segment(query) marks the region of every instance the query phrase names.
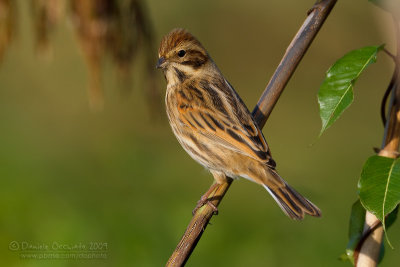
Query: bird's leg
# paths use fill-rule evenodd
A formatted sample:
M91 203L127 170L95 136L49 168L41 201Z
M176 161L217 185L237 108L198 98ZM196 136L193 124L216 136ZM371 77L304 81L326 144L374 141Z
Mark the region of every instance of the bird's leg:
M213 210L214 214L217 215L218 213L218 209L211 201L209 197L209 196L215 189L218 185L225 183L228 179L224 173L216 171L212 171L210 170L213 175L216 182L209 188L205 194L201 197L192 213L194 215L199 208L206 204L210 206Z
M198 201L196 206L192 212L193 216L195 214L197 210L206 204L210 206L213 209L214 213L214 214L218 214L218 208L213 204L209 198L210 193L215 190L215 188L219 185L218 183L214 183L207 191L205 194L203 194L199 201Z

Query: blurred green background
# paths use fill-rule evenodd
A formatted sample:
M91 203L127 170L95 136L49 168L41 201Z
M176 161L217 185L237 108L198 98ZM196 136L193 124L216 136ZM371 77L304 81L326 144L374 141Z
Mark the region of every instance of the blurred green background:
M63 14L49 36L48 47L42 50L35 41L35 15L31 1L11 1L15 12L14 35L4 54L0 67L0 255L1 266L164 266L184 231L196 202L212 182L212 176L185 153L171 132L164 112L163 97L166 85L162 74L147 69L148 63L155 64L158 44L162 36L175 27L185 27L199 38L224 74L252 110L290 41L300 26L314 1L238 1L160 1L152 0L141 2L154 33L151 40L153 46L144 42L137 47L135 60L127 71L132 81L130 93L122 87L116 65L110 57L104 56L99 68L103 106L90 108L88 93L93 68L73 25L70 1L60 1L64 7ZM286 180L321 208L323 215L322 219L308 218L301 222L290 221L282 212L263 188L244 180L235 181L220 206L220 214L214 217L189 261L187 266L351 266L338 260L346 247L350 207L357 197L357 182L364 162L380 144L383 132L379 114L380 100L391 76L392 64L387 56L380 54L377 62L362 75L355 88L355 101L340 120L317 140L320 124L316 94L325 72L334 61L352 49L385 43L392 49L390 18L366 0L338 2L280 99L264 129L279 171ZM67 244L98 242L107 244L107 259L87 260L20 260L20 251L9 250L12 241L40 244L57 242ZM399 259L400 229L398 221L388 232L395 251L388 248L381 266L397 266ZM157 96L157 91L161 96L149 101L148 94Z

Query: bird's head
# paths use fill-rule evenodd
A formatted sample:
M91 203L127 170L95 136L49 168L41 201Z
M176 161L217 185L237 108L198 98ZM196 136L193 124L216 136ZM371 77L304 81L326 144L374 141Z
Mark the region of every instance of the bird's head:
M159 50L159 58L156 67L163 69L168 81L168 76L176 74L177 70L185 74L186 75L191 75L202 69L210 60L207 52L198 40L194 36L184 29L174 29L162 39Z

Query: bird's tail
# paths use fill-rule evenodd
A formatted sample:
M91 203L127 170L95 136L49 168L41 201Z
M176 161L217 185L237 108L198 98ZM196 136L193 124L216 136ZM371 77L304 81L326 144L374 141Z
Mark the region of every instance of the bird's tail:
M304 218L304 214L308 214L312 216L319 217L321 216L321 212L319 208L297 192L284 181L279 175L276 171L268 168L267 171L267 179L264 178L263 185L266 189L271 195L286 215L295 220L301 220Z

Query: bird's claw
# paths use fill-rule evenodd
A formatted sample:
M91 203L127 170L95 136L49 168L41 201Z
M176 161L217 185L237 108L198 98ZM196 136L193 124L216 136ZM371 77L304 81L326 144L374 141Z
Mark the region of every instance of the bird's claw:
M218 215L218 209L208 198L204 198L202 197L197 203L197 204L193 211L192 210L192 215L194 216L198 209L205 205L207 205L211 207L214 215Z

